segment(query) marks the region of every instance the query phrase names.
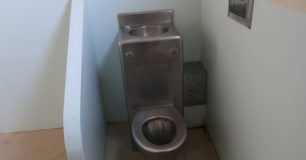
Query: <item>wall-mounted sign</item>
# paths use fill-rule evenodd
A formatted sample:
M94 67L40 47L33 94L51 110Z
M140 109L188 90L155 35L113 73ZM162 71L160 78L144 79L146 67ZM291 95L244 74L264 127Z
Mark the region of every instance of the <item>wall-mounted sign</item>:
M249 28L251 28L252 20L253 8L254 0L229 0L229 7L228 16L240 23L244 25Z

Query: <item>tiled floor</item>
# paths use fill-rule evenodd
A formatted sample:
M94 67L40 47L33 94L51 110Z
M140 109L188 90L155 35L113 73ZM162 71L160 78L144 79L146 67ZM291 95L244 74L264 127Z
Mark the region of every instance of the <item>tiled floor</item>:
M131 137L129 133L129 126L125 123L114 124L108 125L107 130L107 136L105 154L105 160L141 160L141 154L138 152L132 151L131 146ZM187 139L181 150L179 154L179 160L219 160L218 156L212 143L206 131L202 127L197 129L189 129Z
M28 132L24 132L5 134L0 135L0 160L67 160L64 142L63 129L49 129L51 130L34 131Z

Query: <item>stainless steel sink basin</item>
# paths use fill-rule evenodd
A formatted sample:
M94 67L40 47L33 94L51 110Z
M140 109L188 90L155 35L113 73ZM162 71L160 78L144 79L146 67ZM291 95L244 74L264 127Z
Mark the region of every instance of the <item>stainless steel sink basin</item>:
M173 23L173 10L160 10L158 11L135 12L131 13L124 13L118 14L118 19L120 30L120 43L127 43L132 42L132 43L144 41L157 41L173 39L181 39L180 34L176 30Z
M141 36L146 37L151 36L160 35L164 33L168 32L168 28L167 27L159 26L141 26L130 30L129 33L130 35L137 36Z

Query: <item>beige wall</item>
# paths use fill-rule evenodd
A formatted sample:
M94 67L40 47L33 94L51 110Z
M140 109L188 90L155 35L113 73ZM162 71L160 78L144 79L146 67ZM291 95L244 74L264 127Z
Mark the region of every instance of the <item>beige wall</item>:
M301 160L306 159L306 115L306 14L289 9L264 0L255 0L253 23L252 29L250 30L227 17L228 1L212 0L202 0L203 46L204 52L203 61L208 69L209 85L208 128L222 160Z
M304 12L306 13L306 0L267 0L269 1L283 6L289 8L299 11Z
M62 127L62 123L64 91L66 57L68 36L69 16L69 0L53 0L47 1L35 0L19 1L21 0L0 1L0 133Z

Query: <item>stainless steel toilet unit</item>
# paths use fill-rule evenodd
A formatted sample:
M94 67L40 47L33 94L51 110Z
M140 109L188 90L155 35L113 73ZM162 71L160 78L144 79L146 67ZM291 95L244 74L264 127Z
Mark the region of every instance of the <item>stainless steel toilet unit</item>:
M175 153L183 143L186 137L186 125L183 119L183 69L182 38L173 25L173 10L162 10L158 11L139 12L119 14L118 18L120 29L120 38L119 42L122 68L125 86L129 115L129 120L134 142L144 154L145 158L150 160L157 159L175 159Z

